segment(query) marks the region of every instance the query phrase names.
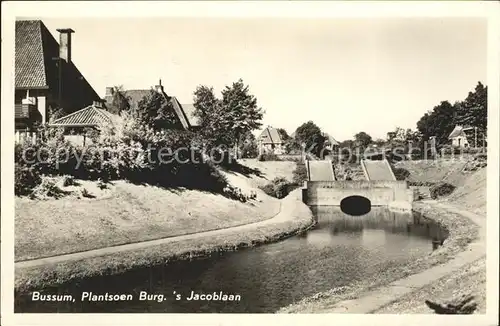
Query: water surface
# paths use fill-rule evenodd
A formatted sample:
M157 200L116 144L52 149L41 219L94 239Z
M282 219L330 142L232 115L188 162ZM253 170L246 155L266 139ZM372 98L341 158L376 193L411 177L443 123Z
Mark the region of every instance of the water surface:
M432 251L445 239L446 233L436 225L418 215L395 213L379 207L362 216L349 216L341 212L338 207L317 207L312 209L318 221L317 227L307 233L276 243L188 262L180 262L158 267L141 269L114 276L97 277L51 289L40 290L41 293L53 294L57 293L72 294L76 302L35 302L27 295L16 298L15 312L130 312L181 313L198 312L255 313L274 312L282 307L319 292L375 276L388 268L405 264ZM134 300L121 302L80 302L82 291L98 294L132 294ZM188 301L192 291L199 293L227 293L241 296L241 301ZM138 301L141 290L151 294L163 294L164 300ZM182 300L175 300L178 293L182 296Z

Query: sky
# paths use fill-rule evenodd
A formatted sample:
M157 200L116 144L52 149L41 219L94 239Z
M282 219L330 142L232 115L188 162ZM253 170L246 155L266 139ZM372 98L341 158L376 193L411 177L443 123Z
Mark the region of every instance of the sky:
M246 19L214 18L173 18L73 18L69 19L41 18L54 37L59 41L58 28L71 28L75 31L72 41L72 59L99 95L104 96L106 86L122 85L126 89L147 89L161 81L167 94L176 96L182 104L192 102L193 92L199 84L213 86L218 96L224 87L241 78L247 84L265 112L263 124L283 128L291 133L301 124L310 120L339 141L350 139L358 132L365 131L375 139L384 137L397 126L414 129L421 116L445 99L451 102L463 100L479 81L486 85L487 39L487 20L476 18L345 18L314 19L282 18Z

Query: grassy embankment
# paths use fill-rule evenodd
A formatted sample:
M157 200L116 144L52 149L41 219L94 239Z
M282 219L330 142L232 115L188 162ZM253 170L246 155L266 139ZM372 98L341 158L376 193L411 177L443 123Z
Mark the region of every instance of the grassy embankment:
M282 309L278 313L299 313L326 312L337 303L344 300L351 300L361 297L370 290L378 288L396 280L419 272L452 259L459 252L465 249L467 245L478 238L478 226L469 219L426 203L415 203L415 210L434 220L444 227L449 231L449 236L444 245L430 255L417 260L404 267L388 270L376 278L317 294ZM410 171L409 179L413 181L430 182L444 181L454 184L457 188L454 193L442 200L456 206L479 214L486 211L486 168L470 173L462 173L464 162L417 162L401 162L396 166L405 168ZM434 282L430 285L411 294L375 313L399 313L412 312L433 313L424 303L424 299L445 300L473 289L472 294L476 296L478 305L477 312L484 313L486 293L485 280L485 260L482 259L452 275Z
M170 260L187 259L217 251L233 250L274 241L311 227L312 219L309 209L294 196L284 199L287 203L282 205L280 200L268 196L254 186L278 176L288 177L293 169L291 162L251 162L245 162L245 173L223 171L231 184L241 188L243 192L252 191L257 192L257 199L244 203L213 194L190 190L170 190L148 186L139 186L124 182L115 182L108 190L100 191L89 183L81 182L81 186L85 186L97 196L92 199L65 198L56 200L39 201L16 198L16 260L22 260L83 251L111 246L224 228L267 220L271 222L257 228L250 227L236 233L229 232L215 236L205 237L201 236L189 241L157 246L86 259L84 264L79 260L28 268L16 268L16 290L21 292L95 275L119 273L129 269L160 264Z
M457 189L449 196L442 199L454 205L468 210L477 214L486 216L486 179L487 171L485 167L471 172L464 172L463 169L468 162L460 161L442 160L440 161L410 161L400 162L395 166L407 169L410 173L408 180L419 182L434 182L443 181L454 185Z

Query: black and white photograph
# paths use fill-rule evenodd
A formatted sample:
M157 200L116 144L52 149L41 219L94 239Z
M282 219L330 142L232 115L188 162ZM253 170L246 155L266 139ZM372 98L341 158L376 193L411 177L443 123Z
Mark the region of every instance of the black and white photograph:
M469 15L336 15L286 14L294 2L273 2L273 15L262 1L245 5L262 9L253 15L221 10L189 14L187 5L175 16L173 4L128 2L68 3L68 14L18 9L1 24L9 28L9 61L2 56L2 320L7 322L6 311L14 315L80 316L161 314L167 324L169 314L236 314L321 315L333 324L337 315L474 315L480 325L498 325L498 293L490 297L498 288L498 246L498 220L498 54L494 51L500 39L494 28L500 5L478 1ZM229 1L218 8L237 6Z

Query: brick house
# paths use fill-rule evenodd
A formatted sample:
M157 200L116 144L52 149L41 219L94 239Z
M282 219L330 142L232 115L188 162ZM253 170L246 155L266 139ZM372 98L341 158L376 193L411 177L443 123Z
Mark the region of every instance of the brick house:
M72 61L71 51L72 49L71 36L74 31L68 28L58 30L60 37L60 42L58 43L41 20L17 20L15 34L15 126L16 132L35 129L37 125L49 122L50 111L60 108L66 115L91 105L95 100L99 102L100 98Z
M161 81L151 89L145 89L125 90L121 93L126 97L131 109L136 108L141 100L149 95L152 89L163 95L166 99L170 100L180 123L185 130L196 130L200 128L200 121L194 114L195 108L193 104L181 104L179 100L174 96L167 95ZM116 91L117 91L115 87L106 87L105 102L107 107L112 107L113 99Z

